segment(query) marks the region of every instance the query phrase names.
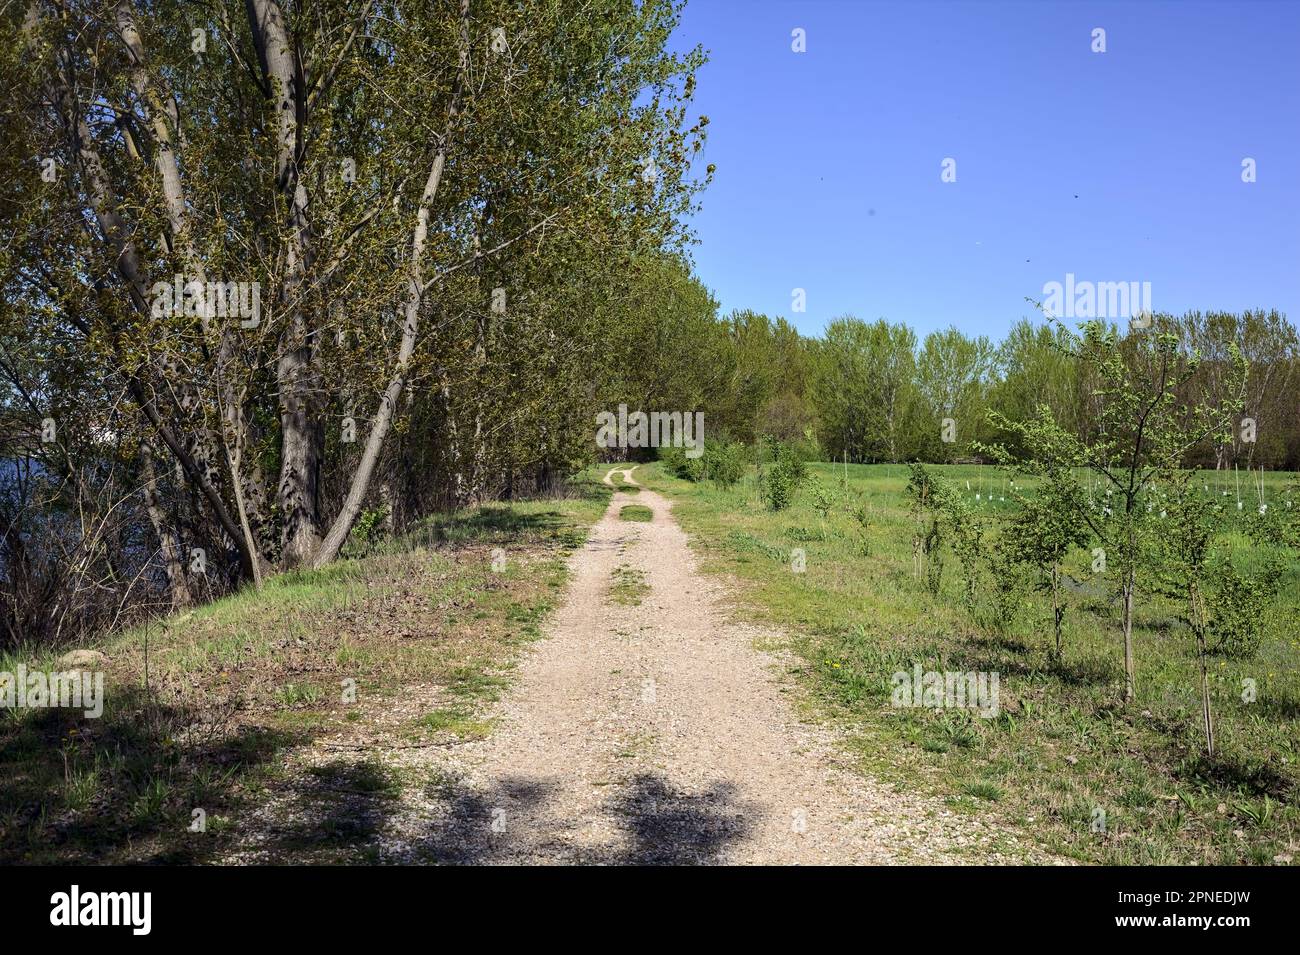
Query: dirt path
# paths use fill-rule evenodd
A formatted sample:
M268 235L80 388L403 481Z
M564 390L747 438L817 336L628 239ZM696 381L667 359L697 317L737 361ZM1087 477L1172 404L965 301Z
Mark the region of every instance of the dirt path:
M981 815L950 810L940 801L897 792L854 773L830 729L798 720L790 700L789 661L755 645L773 645L775 635L728 620L723 584L700 573L668 500L650 490L618 491L582 549L572 555L567 596L540 640L519 662L512 688L485 715L494 729L482 740L412 746L401 742L401 726L440 705L435 688L412 687L395 702L368 710L358 736L322 739L292 754L280 784L239 825L240 836L224 862L297 861L337 843L342 854L306 857L339 861L470 863L987 863L1052 861ZM651 521L620 520L620 509L633 503L652 509ZM631 479L631 470L615 470L605 480Z
M772 656L754 648L762 633L727 621L718 585L701 574L665 497L645 490L617 493L583 549L574 555L568 597L535 650L520 666L518 683L496 710L497 728L485 742L458 748L459 779L425 849L442 861L503 862L859 863L1017 861L1035 855L1006 832L987 831L972 816L952 814L940 803L904 796L865 781L837 764L835 741L826 729L797 721ZM611 602L614 579L649 586L638 606ZM619 509L633 503L653 509L651 522L621 521Z

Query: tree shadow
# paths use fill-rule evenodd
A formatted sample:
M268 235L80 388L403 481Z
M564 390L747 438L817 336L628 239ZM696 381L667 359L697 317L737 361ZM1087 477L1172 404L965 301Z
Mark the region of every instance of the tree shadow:
M267 802L267 811L260 816L254 836L244 844L257 853L257 863L321 864L326 863L370 863L380 861L379 839L398 804L402 788L390 770L374 759L355 761L342 758L311 768L286 783Z
M576 546L585 539L585 530L576 527L558 510L523 512L510 505L490 504L471 509L432 516L422 528L407 538L412 544L433 547L472 544L507 544L515 546L523 542L555 539L563 546Z
M1180 766L1176 774L1189 782L1203 784L1227 792L1247 792L1258 796L1266 795L1281 801L1288 801L1294 786L1291 780L1277 771L1265 761L1252 761L1236 754L1219 754L1212 758L1202 754Z
M1049 666L1048 672L1065 684L1078 687L1106 686L1119 679L1121 671L1118 663L1109 657L1093 656L1054 660Z
M1260 714L1268 718L1283 721L1300 719L1300 696L1285 688L1281 688L1280 691L1261 694L1251 706L1257 708Z
M604 806L594 807L589 814L612 818L625 838L610 846L583 844L580 831L591 817L557 820L544 814L556 793L556 784L523 779L504 780L487 793L471 792L452 786L444 790L449 813L421 846L421 851L439 863L458 864L557 862L590 865L687 865L720 863L728 846L746 837L752 831L757 810L737 803L734 785L723 781L698 794L678 790L660 774L644 773L631 778Z
M746 837L753 829L753 816L735 803L735 787L730 783L717 783L701 794L689 794L675 789L661 775L639 774L620 794L613 807L631 838L629 846L609 861L618 864L661 865L718 864L727 846Z
M142 862L191 863L207 861L223 848L220 819L242 810L247 803L242 784L268 765L284 748L306 742L307 734L233 723L228 716L148 698L141 689L115 687L107 696L102 717L86 718L81 711L55 708L5 713L0 719L0 864L46 864Z

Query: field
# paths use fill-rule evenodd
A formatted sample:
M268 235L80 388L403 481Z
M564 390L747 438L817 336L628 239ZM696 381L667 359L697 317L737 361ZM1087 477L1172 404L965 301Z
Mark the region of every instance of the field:
M825 520L812 506L807 485L784 512L763 508L753 470L732 490L678 480L656 465L638 471L640 482L668 494L706 569L738 580L742 595L737 614L789 632L811 713L843 724L862 769L902 787L943 795L952 807L994 811L1040 836L1050 849L1080 861L1116 864L1267 864L1292 862L1300 837L1300 812L1296 805L1300 743L1300 639L1294 622L1300 602L1300 567L1288 566L1258 653L1251 659L1213 658L1212 691L1219 750L1213 760L1203 757L1196 645L1172 601L1139 592L1135 625L1137 701L1123 706L1122 634L1113 590L1090 577L1086 550L1072 561L1062 661L1051 660L1051 606L1039 592L1029 594L1011 626L998 634L962 603L958 568L951 554L937 598L913 572L913 524L904 495L907 467L811 464L808 474L838 499ZM1000 675L1000 713L984 720L968 710L891 706L891 676L920 664L925 671L990 672ZM1210 473L1200 480L1230 511L1288 507L1293 474L1266 474L1263 479ZM954 486L981 513L1009 513L1014 506L1000 471L978 466L935 466L934 472ZM1256 560L1244 535L1227 534L1243 569ZM1254 681L1256 699L1246 703L1243 681ZM796 549L802 549L804 568L796 573ZM865 527L850 512L861 505Z

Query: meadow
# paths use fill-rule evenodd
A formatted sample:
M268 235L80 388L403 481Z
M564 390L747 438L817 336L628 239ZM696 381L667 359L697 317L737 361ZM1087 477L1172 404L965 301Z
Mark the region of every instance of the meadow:
M1207 759L1200 724L1199 668L1196 645L1175 602L1139 589L1135 626L1137 681L1135 702L1123 704L1122 638L1116 587L1090 573L1091 553L1082 548L1069 560L1062 658L1054 659L1051 599L1026 587L1009 626L992 627L980 607L965 603L957 560L949 553L937 596L915 572L912 542L916 526L906 495L907 466L813 463L790 508L775 513L764 506L753 468L731 489L677 479L657 464L637 472L639 481L674 497L674 508L706 570L727 575L739 583L738 615L788 633L811 715L840 723L861 769L903 788L939 794L955 809L997 813L1035 833L1053 850L1078 861L1117 864L1270 864L1291 862L1300 838L1300 812L1296 805L1300 743L1300 640L1294 622L1300 602L1300 567L1290 562L1265 620L1263 641L1253 658L1212 657L1211 689L1219 750ZM970 710L891 706L891 675L919 665L928 671L993 672L1001 677L997 718L982 719ZM1267 507L1290 508L1293 474L1200 473L1202 493L1222 500L1234 564L1247 571L1259 557L1234 522ZM992 466L932 466L932 472L959 492L978 516L1009 516L1017 507L1005 474ZM817 487L834 505L814 508Z

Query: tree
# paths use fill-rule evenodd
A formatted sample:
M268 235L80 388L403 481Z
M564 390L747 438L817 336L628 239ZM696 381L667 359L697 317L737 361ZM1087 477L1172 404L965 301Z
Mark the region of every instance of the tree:
M1099 408L1096 437L1083 437L1060 426L1050 406L1039 405L1034 417L1016 422L995 411L991 413L992 424L1016 436L1024 449L1021 464L1052 481L1065 481L1068 470L1082 467L1099 476L1105 491L1103 499L1088 498L1077 503L1075 509L1102 544L1102 560L1119 579L1121 592L1126 701L1135 697L1136 671L1132 627L1142 537L1149 518L1144 502L1155 481L1178 467L1199 442L1221 435L1242 407L1247 371L1246 362L1234 345L1230 350L1233 372L1222 402L1189 404L1178 397L1199 368L1199 354L1181 350L1179 337L1170 330L1169 316L1156 316L1148 329L1135 330L1122 339L1114 329L1097 320L1083 324L1080 336L1073 336L1073 352L1086 374L1096 375L1095 395Z
M1058 662L1063 657L1062 628L1065 610L1063 595L1063 563L1070 553L1087 542L1087 526L1082 516L1085 509L1085 494L1072 472L1061 469L1047 470L1042 483L1031 498L1019 490L1013 492L1021 508L1007 524L999 540L999 549L1005 552L1010 563L1031 568L1034 572L1036 589L1050 593L1053 613L1054 655Z
M274 567L319 566L334 559L366 502L400 494L406 467L436 461L446 498L462 503L485 494L490 471L569 463L592 398L579 389L603 332L582 318L613 319L618 285L633 265L675 255L687 238L683 223L703 182L689 171L708 121L686 117L702 52L666 49L679 10L673 2L559 1L534 9L499 0L250 0L245 5L31 0L21 16L10 10L2 18L15 88L2 123L29 147L0 206L5 300L16 304L0 332L4 347L31 340L35 359L53 369L73 356L84 381L102 382L116 432L139 431L160 457L154 471L179 477L156 483L216 563L233 558L239 578L256 581ZM83 412L68 384L70 422ZM139 422L123 421L123 396Z
M915 333L905 325L893 325L882 320L870 325L849 316L830 322L817 349L811 391L813 403L821 423L823 446L833 460L845 455L853 461L898 461L910 456L913 449L910 439L915 412Z
M922 418L926 425L917 441L918 449L924 448L928 459L939 461L951 459L957 447L982 437L978 431L986 425L985 414L990 390L997 373L997 351L986 336L968 338L953 326L926 336L916 361L916 389L919 401L925 408ZM944 418L953 420L956 428L956 442L941 441L941 424Z

